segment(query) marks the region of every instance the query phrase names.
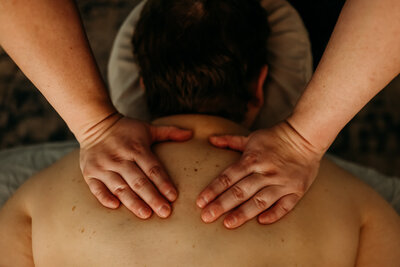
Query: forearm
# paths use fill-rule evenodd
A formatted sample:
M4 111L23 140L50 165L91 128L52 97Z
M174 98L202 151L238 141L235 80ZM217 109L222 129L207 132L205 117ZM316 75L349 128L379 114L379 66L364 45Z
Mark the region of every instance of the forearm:
M327 149L340 131L368 101L387 85L400 71L400 0L347 0L331 38L322 58L311 80L288 122L307 140L319 149Z
M2 0L0 4L0 43L4 49L53 106L66 122L75 135L82 138L86 131L115 111L106 92L104 85L92 54L74 1L68 0L37 0L33 1L23 0Z

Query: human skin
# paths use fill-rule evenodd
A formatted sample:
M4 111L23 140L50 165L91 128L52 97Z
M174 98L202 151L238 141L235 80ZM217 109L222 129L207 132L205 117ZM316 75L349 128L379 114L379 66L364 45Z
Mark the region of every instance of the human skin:
M50 1L5 0L0 2L0 43L21 69L43 94L66 122L81 144L81 169L92 192L105 207L117 208L120 201L139 217L148 219L154 209L160 217L170 216L170 206L167 200L175 201L177 194L164 171L160 171L152 180L152 170L164 170L150 150L150 145L160 136L178 141L190 139L190 133L173 128L150 129L148 125L138 121L133 121L116 114L107 95L84 33L75 4L68 0ZM212 144L222 147L239 148L247 155L256 155L256 162L266 162L257 166L245 157L225 171L234 175L230 181L251 180L261 186L262 181L253 177L258 168L265 174L270 174L272 169L277 181L288 189L276 203L275 208L261 213L259 221L265 223L275 222L290 211L306 192L314 180L319 166L319 160L343 126L380 90L399 72L400 60L399 18L400 2L395 0L348 0L319 66L293 114L287 121L273 128L252 134L249 139L228 137L210 138ZM198 197L198 206L204 207L233 185L216 188L210 183ZM226 211L234 204L234 199L226 198L224 206L217 202L205 209L205 214L213 205ZM141 195L129 185L139 179L144 182L146 190L141 191ZM138 157L137 149L132 149L132 144L137 144L147 157ZM268 150L254 150L254 143L263 144ZM158 199L149 208L143 200ZM165 205L168 211L162 216L161 209ZM246 219L256 216L253 209ZM269 141L269 136L277 137L273 143ZM151 185L150 180L155 183L159 193ZM242 176L244 168L248 170L246 177ZM237 147L238 139L245 147ZM288 146L287 138L294 141ZM130 136L130 132L136 132L135 137ZM129 151L124 155L118 151ZM228 227L240 226L236 224Z
M153 210L162 218L168 217L171 211L170 203L176 199L177 193L162 165L149 148L155 142L165 140L183 141L191 137L190 131L185 131L172 127L155 127L143 122L123 117L112 105L91 51L74 0L37 0L33 1L23 0L0 0L0 44L25 74L41 92L66 122L80 144L80 166L90 190L105 207L117 208L121 202L140 218L149 218ZM139 179L142 185L141 190L134 190L135 183Z
M195 196L222 169L239 158L239 153L213 147L207 142L210 134L246 134L247 130L239 125L222 118L202 115L182 115L160 118L156 123L164 125L172 124L193 130L194 138L184 143L163 143L155 146L155 151L171 175L173 182L181 193L177 201L173 204L174 212L167 221L154 216L147 221L136 218L124 207L114 210L103 209L97 202L83 182L78 164L78 152L74 152L26 182L6 204L0 212L0 266L6 266L59 266L239 266L340 266L395 266L399 259L400 240L396 237L400 234L400 219L393 209L374 191L357 179L327 160L323 160L318 178L310 190L293 212L277 223L268 227L259 224L254 219L234 231L226 229L221 218L214 224L204 224L200 218L200 210L195 204Z
M242 151L244 156L237 162L231 165L198 195L197 206L204 208L203 220L207 222L213 221L225 212L229 211L238 200L224 192L238 182L245 184L250 181L266 189L264 180L256 177L268 177L290 190L274 195L275 203L274 208L270 209L271 203L267 202L264 209L249 206L241 211L245 216L235 212L225 221L226 227L235 228L257 215L259 222L269 224L275 222L290 212L307 191L314 180L322 157L340 131L362 107L400 72L400 0L348 0L343 8L331 38L320 62L313 76L290 117L286 120L269 129L254 132L249 137L237 136L210 137L210 142L218 147L225 147ZM261 198L253 191L247 193L264 203L267 197ZM269 149L259 149L260 146ZM246 189L240 186L240 190Z
M303 95L300 99L292 115L288 118L288 122L307 140L320 149L326 150L331 144L339 132L367 102L386 86L390 81L400 73L400 1L394 0L352 0L346 2L341 13L336 26L322 58Z

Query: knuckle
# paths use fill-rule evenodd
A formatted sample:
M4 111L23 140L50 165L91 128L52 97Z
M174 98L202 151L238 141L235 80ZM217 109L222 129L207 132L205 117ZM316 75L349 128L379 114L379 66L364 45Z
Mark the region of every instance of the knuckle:
M245 196L245 194L243 190L238 186L236 185L232 187L232 193L235 199L239 201L244 200Z
M131 145L131 149L133 154L138 155L143 154L144 150L145 150L143 145L138 142L132 142Z
M93 186L92 186L91 190L93 194L97 199L101 200L105 198L105 194L104 193L100 188Z
M118 163L118 167L123 170L125 170L132 173L136 173L137 171L137 169L135 167L135 162L126 160L123 160Z
M285 214L289 212L291 210L287 203L283 202L285 203L281 203L281 205L279 207L284 214L285 212Z
M161 174L162 168L158 165L154 165L156 166L151 167L149 171L149 176L153 177L155 176L159 176Z
M113 194L117 196L120 196L127 192L129 190L129 186L126 184L119 184L119 185L115 187L112 191Z
M116 153L109 153L108 156L108 158L111 163L118 164L122 164L124 160L121 156L122 155L120 155Z
M96 172L96 170L103 170L97 162L89 162L83 166L81 166L82 175L86 178L86 177L89 178L93 176Z
M82 170L82 174L85 179L87 179L91 176L92 172L89 168L83 168Z
M218 183L224 188L229 188L232 183L231 179L228 175L224 174L222 174L218 179Z
M294 185L294 188L296 192L305 193L308 187L308 186L307 182L303 180L297 180Z
M249 165L253 165L258 163L259 161L259 156L260 156L258 152L250 152L244 155L243 156L243 160L245 164Z
M140 177L136 179L133 183L133 189L136 191L138 191L144 188L144 187L147 183L147 179L143 177Z
M263 200L261 196L255 196L253 199L255 205L258 209L265 210L267 207L267 203L264 199Z

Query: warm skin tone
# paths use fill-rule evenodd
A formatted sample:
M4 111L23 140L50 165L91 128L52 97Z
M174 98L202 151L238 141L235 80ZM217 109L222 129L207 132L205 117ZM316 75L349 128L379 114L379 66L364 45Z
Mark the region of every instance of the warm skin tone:
M318 67L293 113L287 120L270 129L256 131L248 137L226 136L211 138L210 142L219 147L227 147L244 152L241 160L228 168L202 192L198 198L198 206L203 207L210 202L203 213L204 221L214 221L224 212L228 211L235 202L223 192L237 182L246 183L259 181L260 174L271 178L270 182L284 185L285 189L280 192L270 192L271 200L277 200L273 208L262 213L258 216L259 222L272 223L280 219L294 207L314 181L319 165L320 160L339 132L362 107L400 72L400 0L348 0L342 11L329 43ZM235 212L236 217L230 219L236 222L229 227L235 227L258 214L249 207L243 210L244 216ZM206 211L211 211L212 217L206 216ZM265 207L271 206L269 201Z
M203 190L197 200L197 205L203 209L201 216L204 222L210 223L216 220L225 213L230 212L223 221L226 227L232 229L240 226L258 215L258 222L264 224L273 223L290 211L300 199L310 186L312 181L302 184L309 176L316 177L317 167L312 174L304 172L305 167L303 163L312 160L314 164L319 164L321 157L305 140L293 134L293 129L286 122L268 130L257 130L246 137L227 135L209 138L210 143L221 148L229 148L243 153L239 161L227 168ZM244 120L241 124L246 127L250 127L256 118L263 104L264 96L263 86L269 69L265 65L250 85L249 89L252 94L252 98L248 105L248 111ZM291 179L295 174L298 179Z
M208 141L208 136L216 134L248 134L247 129L231 121L218 117L199 115L180 115L157 119L155 123L163 125L174 125L194 130L192 139L184 143L170 142L155 145L154 150L170 174L174 184L181 193L173 205L173 212L168 220L153 216L148 220L137 219L124 205L114 211L100 206L84 183L79 167L78 151L73 152L27 181L5 205L0 211L0 266L35 266L39 267L70 266L130 266L164 267L189 266L198 267L289 266L356 266L365 267L396 266L400 259L400 218L390 206L373 190L328 160L323 159L317 179L293 211L275 224L265 227L253 219L233 231L225 228L222 216L215 223L204 224L200 217L201 209L195 205L196 196L222 170L239 159L241 153L213 147ZM249 183L246 188L248 190L258 185ZM270 188L283 188L277 184Z
M307 88L296 107L295 111L288 121L303 137L319 149L324 150L328 148L339 132L369 100L381 90L395 77L400 73L400 0L352 0L347 1L341 13L337 24L322 58Z
M183 141L191 137L190 131L185 131L172 127L156 127L140 121L126 118L117 113L110 100L92 54L74 1L68 0L37 0L33 1L19 0L0 0L0 44L25 74L43 94L66 122L80 143L80 166L90 190L105 207L117 208L121 202L140 218L148 218L153 210L161 217L168 217L171 210L169 202L176 200L177 192L163 167L150 148L153 142L165 140ZM140 192L134 191L134 182L139 176L141 184L146 184L146 189Z
M164 140L184 141L191 137L191 133L172 127L154 127L139 121L125 118L117 114L108 97L91 52L74 2L69 0L38 0L34 1L14 0L2 0L0 4L0 43L27 76L39 89L64 119L81 144L81 157L80 164L83 176L91 191L104 206L115 209L121 202L140 218L148 218L153 210L161 217L169 217L171 210L168 201L174 201L178 193L170 181L161 164L151 151L150 146L153 142ZM400 16L400 2L396 0L348 0L343 10L323 58L293 114L288 120L270 129L257 131L247 137L229 136L209 139L217 147L227 147L244 152L240 160L227 169L204 189L198 198L198 207L205 207L202 218L208 222L215 220L221 213L231 209L234 200L222 194L236 182L245 183L255 182L258 186L262 186L260 177L269 177L271 182L282 185L284 189L273 192L264 192L265 196L271 196L270 201L260 206L267 208L276 200L275 207L260 214L258 222L269 223L277 221L292 209L303 196L315 179L320 159L337 134L356 113L400 71ZM236 225L225 222L227 227L234 228L261 212L248 205L243 209L244 215L236 214ZM136 188L137 182L145 187L139 192ZM247 197L258 197L253 190ZM215 214L212 218L206 216L207 211Z

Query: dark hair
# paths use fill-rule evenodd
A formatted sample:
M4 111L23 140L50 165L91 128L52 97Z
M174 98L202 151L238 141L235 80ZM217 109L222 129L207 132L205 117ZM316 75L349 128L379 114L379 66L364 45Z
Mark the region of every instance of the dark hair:
M266 42L269 32L266 12L257 0L148 0L141 14L132 41L135 55L141 70L141 74L146 90L146 94L149 111L153 118L168 115L190 113L198 113L221 116L238 122L242 121L247 110L247 105L252 96L249 90L249 83L258 75L261 68L266 62L267 55Z

